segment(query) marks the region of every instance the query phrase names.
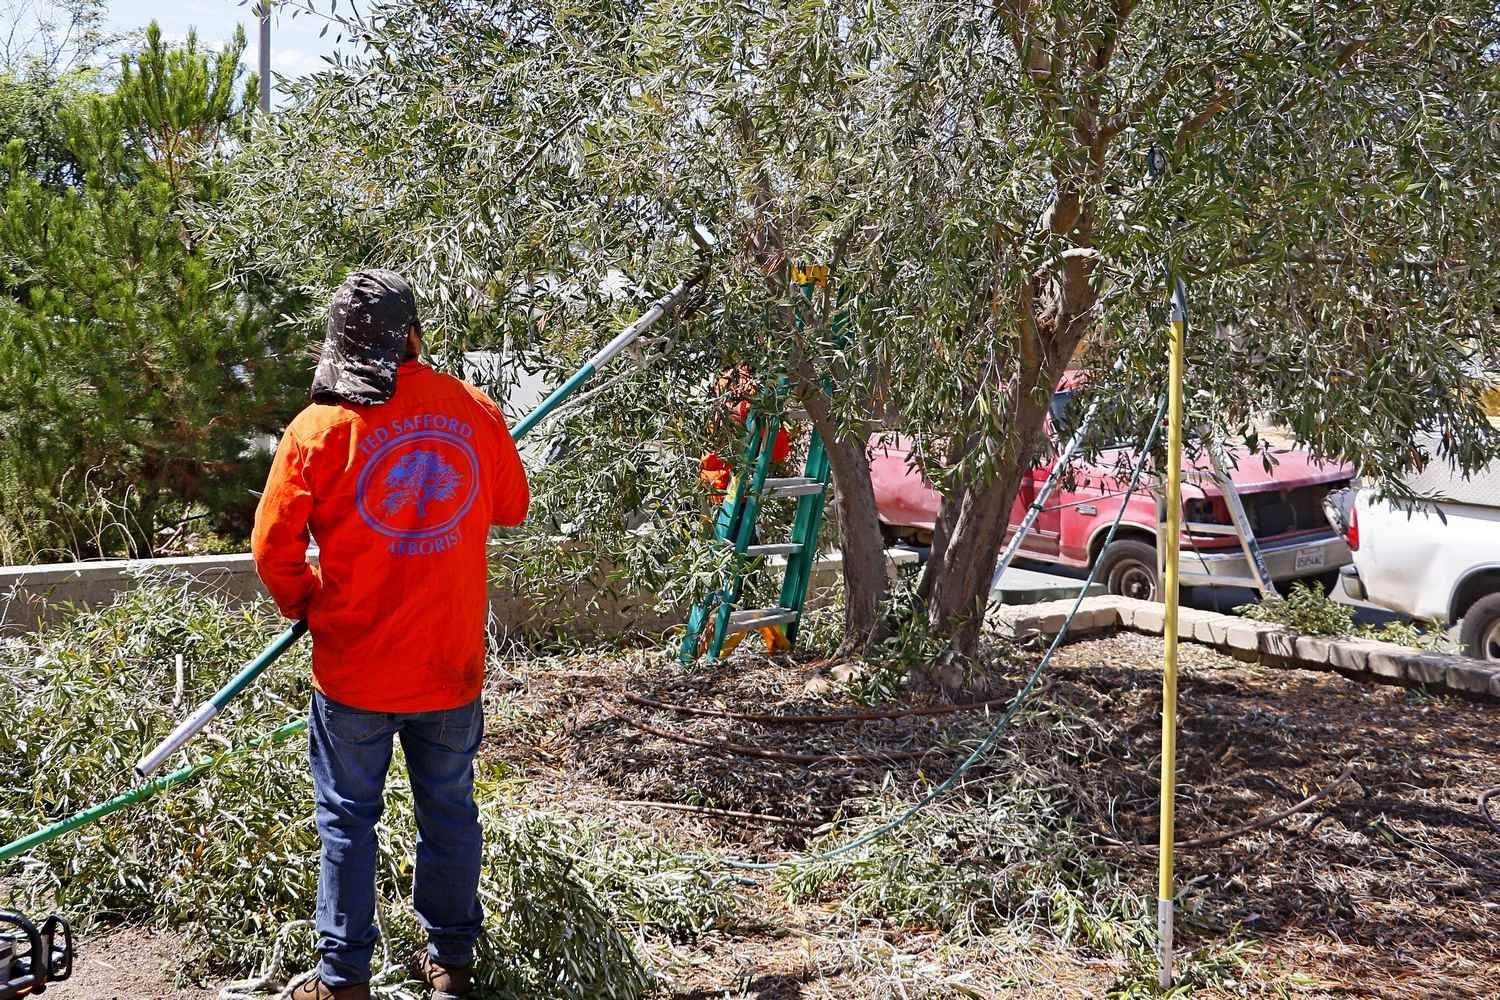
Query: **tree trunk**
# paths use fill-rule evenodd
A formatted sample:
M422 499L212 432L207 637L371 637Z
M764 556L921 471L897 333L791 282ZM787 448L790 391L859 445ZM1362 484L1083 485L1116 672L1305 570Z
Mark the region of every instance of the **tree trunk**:
M860 655L885 638L881 625L880 612L889 584L883 537L877 515L867 450L864 442L826 440L836 491L836 506L840 524L846 608L841 655Z
M929 603L938 580L942 575L946 561L948 545L956 526L963 499L968 491L960 485L957 493L941 502L934 526L932 540L917 591L917 598L924 606Z
M950 649L971 656L975 651L999 551L1009 524L1009 515L1023 477L1031 465L1042 431L1046 408L1038 404L1030 393L1021 394L1009 411L1016 415L1007 455L1001 461L993 479L982 486L964 491L959 498L956 513L946 508L940 516L953 525L939 566L934 570L927 604L930 619L940 631L948 633ZM1054 375L1043 372L1039 377L1044 385Z
M819 376L800 358L792 367L791 375L808 416L826 446L835 494L835 506L840 523L846 610L840 655L861 655L884 638L879 613L889 585L883 538L876 510L866 436L856 433L841 436Z

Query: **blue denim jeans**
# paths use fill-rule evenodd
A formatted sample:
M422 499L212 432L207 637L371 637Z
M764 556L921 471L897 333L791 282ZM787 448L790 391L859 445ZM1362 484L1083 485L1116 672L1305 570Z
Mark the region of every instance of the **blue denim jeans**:
M483 923L477 892L481 861L481 831L473 795L473 761L484 731L481 699L452 710L405 714L371 712L343 705L314 692L309 719L309 753L322 851L316 914L321 980L332 988L369 982L371 957L378 938L375 917L376 826L383 810L383 790L396 736L400 737L410 778L418 827L413 906L429 938L429 953L442 965L468 965Z

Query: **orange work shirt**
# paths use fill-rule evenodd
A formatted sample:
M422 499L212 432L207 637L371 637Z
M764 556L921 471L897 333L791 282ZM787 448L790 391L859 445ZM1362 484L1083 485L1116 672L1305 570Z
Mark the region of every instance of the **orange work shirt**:
M749 399L740 399L736 404L733 395L753 393L753 384L746 368L742 367L722 376L715 389L722 396L730 396L725 405L731 410L737 423L742 426L747 422L751 406ZM700 460L700 477L714 493L714 503L722 502L732 481L732 472L729 462L715 452L709 451ZM790 456L791 438L783 427L778 432L772 446L771 462L782 463Z
M370 711L409 713L450 709L472 702L482 688L488 605L486 545L490 525L520 525L529 507L529 489L524 469L499 407L480 390L413 360L399 366L395 395L383 405L313 403L290 423L281 441L256 516L251 547L259 575L284 616L307 619L313 642L313 681L332 700ZM319 567L308 563L309 532L318 545Z

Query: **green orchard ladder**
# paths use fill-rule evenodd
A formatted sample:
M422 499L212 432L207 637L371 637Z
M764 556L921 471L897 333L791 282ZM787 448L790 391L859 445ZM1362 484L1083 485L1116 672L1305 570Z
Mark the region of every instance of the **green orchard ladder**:
M679 652L683 663L693 663L704 651L712 661L720 658L726 639L734 633L779 626L789 643L794 644L816 557L830 475L828 457L822 438L812 429L803 474L796 477L770 477L771 456L783 420L779 414L760 409L750 412L746 421L747 442L740 468L749 471L736 479L715 517L715 539L734 548L733 564L718 586L692 608ZM751 559L784 555L786 562L778 604L763 608L738 608ZM795 498L797 504L789 542L761 544L756 538L756 524L765 498ZM777 394L786 392L784 379Z
M715 538L734 549L732 564L717 588L696 604L690 614L680 648L680 661L689 664L705 653L714 662L720 658L728 636L769 627L781 628L789 646L795 643L816 557L830 481L830 468L825 442L812 427L802 476L770 477L771 458L783 420L781 406L753 408L746 420L746 445L739 468L746 472L736 478L715 517ZM739 608L751 559L783 555L786 561L779 599L773 607ZM765 498L796 498L796 508L789 542L762 544L756 536L756 524ZM793 268L793 280L808 298L829 279L827 266ZM836 342L843 345L847 314L840 309L831 323ZM775 387L772 403L783 403L790 389L785 376Z

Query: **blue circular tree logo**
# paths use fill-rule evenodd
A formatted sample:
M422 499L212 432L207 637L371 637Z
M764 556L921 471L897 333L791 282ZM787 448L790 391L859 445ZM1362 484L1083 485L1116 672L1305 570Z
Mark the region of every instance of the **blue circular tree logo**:
M475 500L478 490L478 463L472 447L458 435L438 430L422 430L396 435L369 456L360 474L356 489L357 507L363 519L375 530L392 538L421 539L442 535L454 528Z

